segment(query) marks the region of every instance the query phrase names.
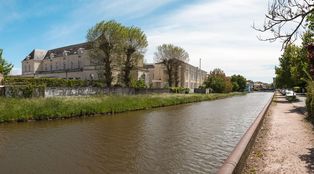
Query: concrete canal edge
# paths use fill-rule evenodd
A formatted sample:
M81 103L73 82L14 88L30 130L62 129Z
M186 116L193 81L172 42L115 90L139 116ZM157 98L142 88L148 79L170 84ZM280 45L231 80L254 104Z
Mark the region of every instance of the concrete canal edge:
M254 143L258 133L262 125L265 116L272 102L274 97L274 93L271 98L264 107L255 120L242 137L239 142L221 167L218 172L218 174L226 174L241 173L242 170L245 165L247 157L249 156L250 152L251 149Z

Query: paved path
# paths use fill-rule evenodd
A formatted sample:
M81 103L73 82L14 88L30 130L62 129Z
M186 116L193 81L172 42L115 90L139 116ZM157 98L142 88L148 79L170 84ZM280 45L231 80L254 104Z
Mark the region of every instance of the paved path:
M314 173L314 133L313 126L305 120L305 116L300 112L304 107L304 102L295 103L293 104L287 101L284 96L276 93L275 101L272 105L268 114L265 118L265 121L250 155L247 161L247 165L243 173L272 173L276 174L281 173L291 173L295 174L308 173Z

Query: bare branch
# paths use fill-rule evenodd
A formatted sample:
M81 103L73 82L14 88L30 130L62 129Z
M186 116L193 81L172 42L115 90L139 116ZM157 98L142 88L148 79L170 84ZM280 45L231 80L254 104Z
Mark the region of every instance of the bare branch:
M273 42L279 39L283 41L282 46L283 50L289 43L293 42L298 38L298 34L300 30L306 28L304 24L306 19L309 14L314 12L314 4L313 0L305 0L301 1L295 0L274 0L272 4L269 5L267 14L265 14L265 19L264 23L262 27L258 27L253 23L252 28L260 32L270 32L274 36L267 38L263 38L260 36L257 38L262 41L268 41ZM292 28L290 27L294 28L290 31L288 31Z

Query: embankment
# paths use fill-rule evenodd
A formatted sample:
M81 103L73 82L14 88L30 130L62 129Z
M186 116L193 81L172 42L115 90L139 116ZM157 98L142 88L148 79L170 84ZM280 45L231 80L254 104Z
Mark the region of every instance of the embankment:
M246 93L229 93L227 94L159 94L147 95L125 96L100 96L78 97L68 97L46 98L21 99L9 98L0 98L0 122L26 121L31 120L42 120L59 119L75 117L88 116L99 114L111 114L129 111L140 110L188 103L220 99L237 95L243 95Z

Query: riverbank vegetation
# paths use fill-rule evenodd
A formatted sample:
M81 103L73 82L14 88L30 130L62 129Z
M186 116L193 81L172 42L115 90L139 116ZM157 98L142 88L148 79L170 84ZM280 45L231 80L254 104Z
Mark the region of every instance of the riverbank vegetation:
M22 99L10 98L0 98L0 122L24 121L31 120L41 120L58 119L93 115L98 114L111 114L129 111L140 110L173 105L219 99L237 95L242 95L245 93L230 93L228 94L162 94L144 95L122 96L100 96L78 97L43 98Z
M215 69L209 73L208 77L205 81L204 84L204 88L210 88L213 92L217 93L221 93L236 92L242 92L245 90L246 86L246 79L241 75L234 75L230 77L227 77L223 70L222 70L218 68Z

